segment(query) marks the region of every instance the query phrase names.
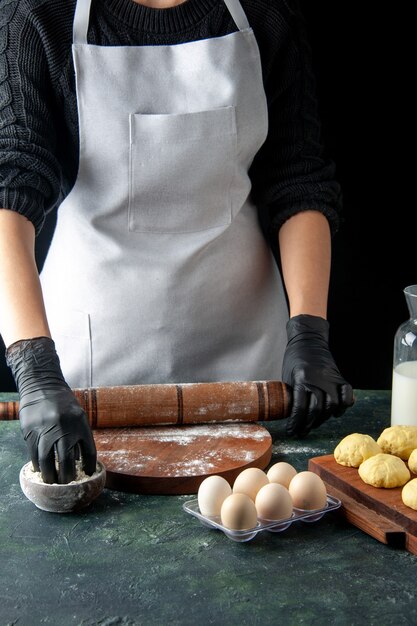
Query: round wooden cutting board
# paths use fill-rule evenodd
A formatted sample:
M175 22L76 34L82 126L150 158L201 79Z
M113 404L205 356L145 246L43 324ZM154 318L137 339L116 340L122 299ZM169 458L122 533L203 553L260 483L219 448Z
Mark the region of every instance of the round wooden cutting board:
M110 428L93 431L99 459L105 466L107 471L106 488L144 494L196 494L200 484L207 476L215 474L223 476L232 484L238 473L248 467L266 468L272 456L272 439L268 431L261 425L250 423L191 425L176 427Z

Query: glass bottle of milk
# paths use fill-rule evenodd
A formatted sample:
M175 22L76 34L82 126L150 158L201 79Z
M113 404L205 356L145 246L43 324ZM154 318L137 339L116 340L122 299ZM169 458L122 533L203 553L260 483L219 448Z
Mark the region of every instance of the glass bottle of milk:
M393 379L392 384L391 425L417 425L417 285L413 285L403 289L410 314L410 318L398 328L394 340Z

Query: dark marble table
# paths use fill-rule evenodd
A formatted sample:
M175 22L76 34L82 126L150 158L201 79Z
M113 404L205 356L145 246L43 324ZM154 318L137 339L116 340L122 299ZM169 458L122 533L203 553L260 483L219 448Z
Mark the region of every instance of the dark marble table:
M209 625L363 625L417 625L417 557L403 550L387 547L347 523L335 513L330 513L314 524L294 524L282 533L261 533L249 543L234 543L221 532L205 528L195 519L183 512L182 505L189 496L143 496L105 490L98 500L82 513L63 515L41 512L23 496L18 483L19 469L28 460L17 422L2 422L0 428L0 625L33 626L46 623L54 626ZM365 432L376 437L389 423L389 391L356 391L356 405L342 418L330 420L305 440L287 440L283 421L267 425L274 439L273 461L286 460L300 470L307 469L308 458L330 453L341 438L351 432Z

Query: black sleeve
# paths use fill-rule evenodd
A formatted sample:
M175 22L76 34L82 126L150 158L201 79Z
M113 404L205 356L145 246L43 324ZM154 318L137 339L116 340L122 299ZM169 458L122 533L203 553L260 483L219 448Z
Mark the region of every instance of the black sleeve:
M341 207L341 189L335 178L335 167L333 162L324 158L314 74L312 70L311 51L306 35L305 25L296 0L270 0L264 21L254 29L260 48L265 88L267 94L269 115L269 129L266 141L254 159L250 172L253 187L252 196L259 209L267 218L273 231L277 231L287 219L298 212L311 209L320 211L327 217L333 234L339 226L339 214Z
M51 84L42 36L42 32L24 0L9 0L2 2L0 14L0 207L16 211L25 216L34 224L37 233L41 229L46 213L54 207L60 195L61 179L60 165L54 154L56 147L56 134L54 129Z

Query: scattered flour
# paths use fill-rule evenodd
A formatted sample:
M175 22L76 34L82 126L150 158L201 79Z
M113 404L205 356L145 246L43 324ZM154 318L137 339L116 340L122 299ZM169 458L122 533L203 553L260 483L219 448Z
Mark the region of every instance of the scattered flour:
M241 423L220 423L222 424L187 425L175 427L169 426L154 426L137 431L133 428L99 431L95 434L100 458L109 472L123 473L146 477L148 470L153 475L164 477L185 476L196 476L216 472L217 468L228 466L232 468L251 463L257 456L259 447L271 440L270 432L258 425ZM194 441L200 441L202 445L197 458L192 446ZM255 440L257 445L253 446Z
M187 457L187 451L184 446L184 454L173 460L160 455L160 448L155 449L153 454L142 454L135 450L120 449L112 450L100 450L100 458L109 471L124 472L140 475L142 469L146 471L149 465L152 464L152 471L168 476L197 475L208 473L223 463L227 463L233 466L243 463L249 463L253 461L256 455L255 451L242 448L206 449L198 459ZM186 445L176 439L175 443L181 446Z
M149 437L158 441L167 443L172 441L179 445L187 445L197 438L206 437L211 439L231 437L235 439L246 439L250 436L250 439L262 440L270 437L269 431L260 429L254 432L252 424L232 424L227 426L227 428L224 423L218 426L214 425L188 426L182 429L166 428L159 428L157 439L154 432L149 431Z
M301 446L295 443L293 444L280 443L272 446L272 454L302 454L304 453L313 456L319 455L328 454L325 448L313 448L309 446Z

